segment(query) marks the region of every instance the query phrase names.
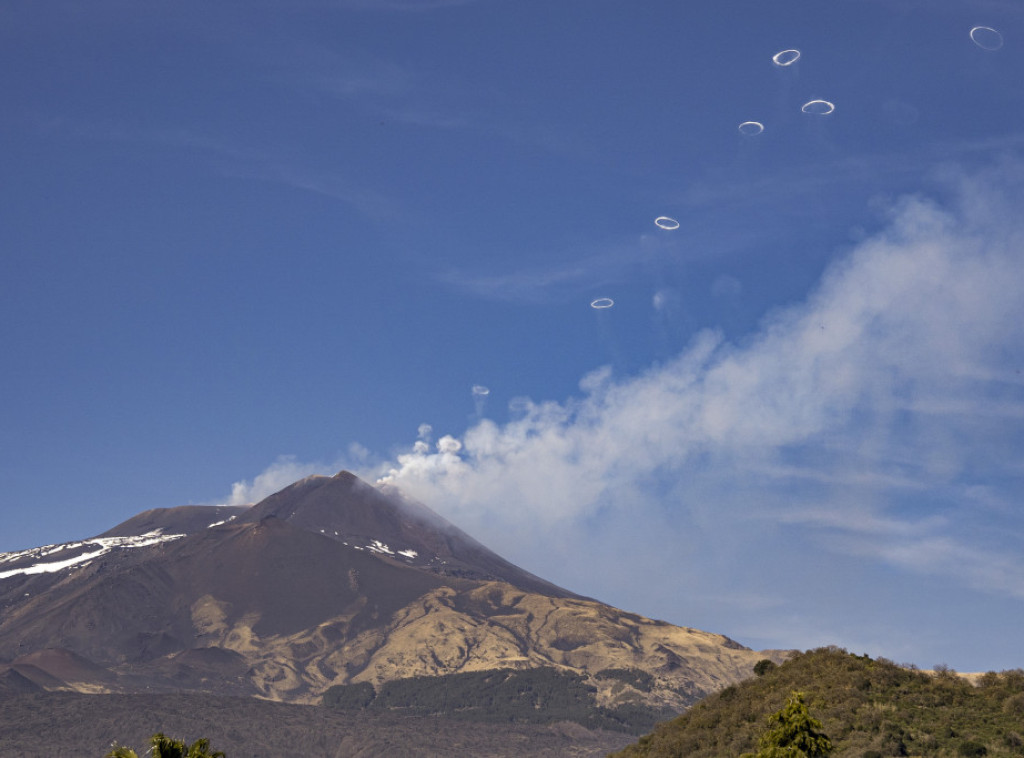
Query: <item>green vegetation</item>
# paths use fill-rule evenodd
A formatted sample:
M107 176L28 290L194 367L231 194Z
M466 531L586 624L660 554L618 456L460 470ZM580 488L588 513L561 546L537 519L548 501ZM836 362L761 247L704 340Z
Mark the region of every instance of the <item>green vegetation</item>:
M612 708L598 707L595 700L595 688L580 675L551 668L521 670L502 669L431 677L415 677L387 682L376 692L366 683L330 687L323 696L323 704L328 707L355 710L364 709L398 711L416 715L441 715L461 720L490 722L550 723L560 721L572 721L587 727L638 733L647 731L670 714L639 704L625 704ZM605 677L623 680L638 689L653 684L640 673L622 669L608 669Z
M375 692L372 684L365 682L342 686L333 686L324 693L322 702L324 706L349 710L360 710L368 707L375 697Z
M831 740L822 732L822 723L811 716L804 700L804 693L794 691L785 707L768 718L768 730L759 738L760 749L756 755L743 758L823 758L833 751Z
M984 674L975 685L942 666L931 674L899 666L887 660L854 655L837 648L825 648L798 654L780 666L766 668L762 675L706 698L683 715L662 724L637 743L616 754L622 758L732 758L746 753L760 756L797 755L801 753L762 752L774 746L764 743L787 709L777 710L793 692L800 691L814 732L831 737L833 758L884 758L890 756L926 756L937 758L968 756L1024 756L1024 670ZM774 714L770 728L765 727L767 714Z
M224 753L220 751L210 751L209 740L200 739L190 745L180 740L169 738L160 732L150 738L150 750L146 753L154 758L226 758ZM115 746L104 758L138 758L136 751L124 746Z

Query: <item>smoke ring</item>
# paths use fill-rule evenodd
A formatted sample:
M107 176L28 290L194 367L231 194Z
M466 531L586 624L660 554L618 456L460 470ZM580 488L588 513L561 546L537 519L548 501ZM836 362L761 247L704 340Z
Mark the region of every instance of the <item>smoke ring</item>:
M995 51L1000 49L1003 45L1004 41L1001 33L991 27L983 26L976 26L971 29L969 34L972 41L976 45L982 49L988 51Z
M800 58L801 54L799 50L793 49L788 49L776 53L772 58L773 63L777 66L782 67L786 67L792 65Z
M829 101L820 99L814 99L806 103L801 107L801 111L805 113L817 115L828 115L834 112L835 108L834 104Z

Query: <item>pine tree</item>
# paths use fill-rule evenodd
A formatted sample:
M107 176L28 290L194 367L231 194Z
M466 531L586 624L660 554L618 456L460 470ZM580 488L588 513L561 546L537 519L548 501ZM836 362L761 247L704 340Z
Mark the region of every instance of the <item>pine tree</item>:
M803 692L792 692L786 707L768 717L768 730L760 737L759 750L754 758L817 758L828 755L833 749L832 741L822 732L822 723L811 716L805 703Z
M184 741L166 737L163 733L157 733L151 737L150 742L151 748L148 754L155 758L227 758L222 751L210 751L210 744L208 739L199 739L191 745L187 745ZM107 754L104 758L138 758L137 754L133 749L122 746L115 745L113 750Z
M124 746L118 745L115 743L110 752L106 754L105 758L138 758L136 751L134 749Z

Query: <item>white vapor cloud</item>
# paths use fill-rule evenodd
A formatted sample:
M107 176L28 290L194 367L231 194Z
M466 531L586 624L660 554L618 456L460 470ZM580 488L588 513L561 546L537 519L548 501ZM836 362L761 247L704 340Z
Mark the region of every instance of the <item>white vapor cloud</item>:
M1024 296L1024 223L1015 207L1014 167L980 178L958 180L957 200L944 206L922 197L906 197L893 209L888 226L833 263L804 301L768 315L755 333L733 345L711 330L697 334L683 354L638 376L614 378L607 369L583 379L580 396L563 402L516 401L507 424L484 419L432 450L419 445L380 471L380 480L420 499L537 571L586 591L596 591L592 569L573 569L564 562L567 541L578 540L577 549L613 545L618 532L693 552L645 559L651 569L681 573L722 566L721 583L738 576L723 556L763 554L762 539L780 551L803 549L827 571L828 556L950 578L962 586L1018 598L1024 596L1024 562L1013 544L977 527L977 500L966 493L983 483L994 497L1018 502L1023 477L1018 461L1024 434Z
M636 376L617 376L606 366L581 378L579 395L561 402L514 399L505 423L478 417L458 435L422 426L413 446L378 466L364 454L355 472L417 498L520 566L562 585L630 610L730 635L760 647L873 644L873 653L929 665L940 659L968 669L943 649L958 634L962 649L1007 647L1001 631L1024 624L1023 465L1024 433L1024 219L1018 211L1024 172L1009 163L980 177L944 177L956 189L945 203L913 195L893 206L888 224L834 261L804 300L768 314L754 332L732 343L713 330L697 333L683 353ZM251 500L312 470L284 458L254 480L235 484L232 502ZM991 639L980 643L969 610L984 612Z
M225 505L244 505L253 504L278 491L298 480L314 474L322 473L322 465L297 462L294 456L281 456L266 469L250 481L244 480L233 483L231 494Z

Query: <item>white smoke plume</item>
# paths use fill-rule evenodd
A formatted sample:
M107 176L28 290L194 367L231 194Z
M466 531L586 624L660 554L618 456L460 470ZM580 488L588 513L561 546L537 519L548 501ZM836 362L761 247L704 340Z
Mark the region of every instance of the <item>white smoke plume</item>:
M594 572L565 567L561 547L574 538L578 549L608 547L621 535L680 550L676 570L703 570L749 551L754 561L765 561L755 542L775 536L777 549L793 549L798 536L809 552L886 564L915 572L948 576L964 586L1024 599L1024 563L1013 543L977 523L977 481L986 482L988 509L1010 508L1024 475L1017 455L1024 432L1024 276L1024 225L1002 178L963 183L953 208L913 196L894 208L889 226L834 263L805 301L769 315L755 334L735 345L712 331L700 333L680 356L639 376L615 378L605 369L583 379L580 397L561 402L516 401L508 423L481 420L456 438L448 436L433 450L418 446L381 472L380 479L437 508L486 541L497 541L534 570L562 572L554 579L587 583ZM736 568L726 566L720 578L734 576Z
M1024 216L1019 211L1021 169L1011 166L980 179L960 181L955 203L909 197L893 208L888 225L833 262L804 301L772 313L743 341L730 342L714 331L700 332L680 355L637 376L616 376L606 367L581 379L579 396L561 402L513 400L508 421L478 420L462 433L440 435L423 426L414 445L385 465L358 467L357 474L402 488L511 560L548 579L621 607L732 635L750 645L791 647L833 643L930 666L925 650L943 650L946 630L980 607L992 629L1019 628L1024 582L1020 493L1024 487L1024 303ZM309 468L284 459L251 483L236 484L233 501L251 500L306 473Z

